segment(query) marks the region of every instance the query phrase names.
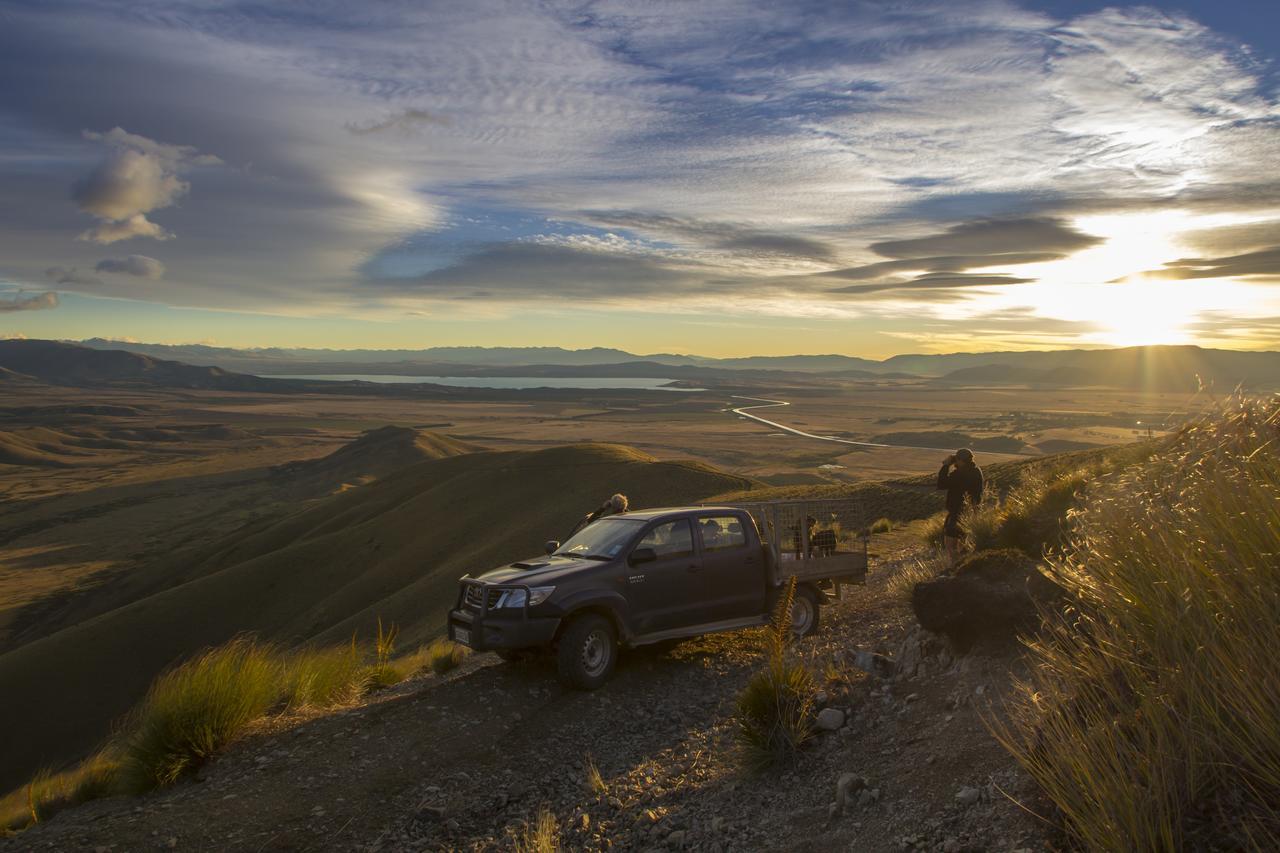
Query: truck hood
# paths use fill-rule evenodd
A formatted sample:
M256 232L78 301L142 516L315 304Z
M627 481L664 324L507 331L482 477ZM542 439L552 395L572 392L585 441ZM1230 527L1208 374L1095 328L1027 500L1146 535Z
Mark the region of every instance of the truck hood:
M543 556L513 563L478 575L478 580L490 583L516 583L532 585L542 585L554 583L562 577L593 567L598 567L607 564L601 561L562 556Z

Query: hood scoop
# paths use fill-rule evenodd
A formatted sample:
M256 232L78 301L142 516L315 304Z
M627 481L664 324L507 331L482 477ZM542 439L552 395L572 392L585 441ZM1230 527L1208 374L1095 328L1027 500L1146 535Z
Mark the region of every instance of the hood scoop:
M524 570L542 568L550 565L550 561L541 561L537 562L516 562L511 564L511 567Z

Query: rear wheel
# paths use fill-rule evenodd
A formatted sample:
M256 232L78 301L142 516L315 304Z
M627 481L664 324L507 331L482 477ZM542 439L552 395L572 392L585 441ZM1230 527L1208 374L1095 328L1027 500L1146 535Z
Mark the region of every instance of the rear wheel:
M592 613L575 618L566 628L560 638L557 651L558 672L561 681L567 686L585 690L592 690L602 686L612 673L617 659L618 645L613 625L607 617Z
M819 592L811 586L805 585L797 587L792 608L791 619L792 632L798 637L804 637L814 633L818 630L820 622L820 606L821 596Z

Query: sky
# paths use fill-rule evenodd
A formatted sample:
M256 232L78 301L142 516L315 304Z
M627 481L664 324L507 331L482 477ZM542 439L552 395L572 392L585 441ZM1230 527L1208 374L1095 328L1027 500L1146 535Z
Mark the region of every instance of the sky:
M1222 0L1151 4L985 0L784 3L725 0L274 2L270 0L0 0L0 336L331 348L560 345L724 356L826 352L855 355L1189 343L1239 349L1280 349L1280 4Z

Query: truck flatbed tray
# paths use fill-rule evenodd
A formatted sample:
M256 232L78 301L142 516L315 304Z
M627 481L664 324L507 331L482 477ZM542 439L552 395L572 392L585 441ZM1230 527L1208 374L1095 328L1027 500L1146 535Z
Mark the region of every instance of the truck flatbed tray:
M798 499L743 503L735 505L749 512L755 520L764 546L770 553L775 580L780 582L794 576L799 580L833 580L848 584L864 584L868 565L868 538L863 532L869 523L859 501L844 499Z

